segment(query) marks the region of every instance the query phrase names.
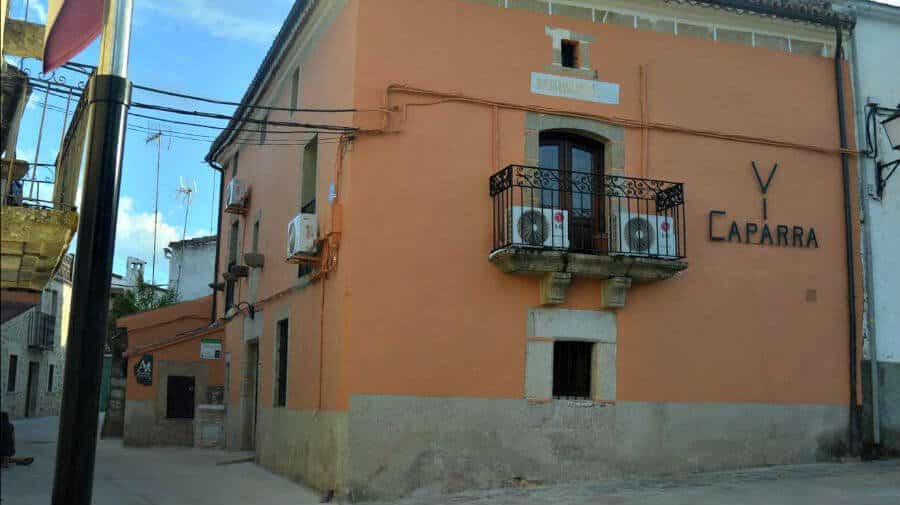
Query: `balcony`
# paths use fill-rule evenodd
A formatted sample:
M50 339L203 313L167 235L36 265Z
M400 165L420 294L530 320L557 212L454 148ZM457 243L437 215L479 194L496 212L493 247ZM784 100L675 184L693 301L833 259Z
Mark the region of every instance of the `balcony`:
M8 76L4 73L4 91L10 91L10 97L17 100L18 117L4 118L4 157L0 162L0 214L2 246L0 253L0 288L36 292L44 288L58 266L77 228L78 217L75 206L76 191L85 143L87 106L80 87L68 85L62 76L32 77L22 71ZM33 160L16 160L15 153L19 132L32 137L37 146ZM63 128L57 131L42 120L49 109L66 114ZM42 144L60 145L55 162L39 159ZM35 115L34 120L40 123L35 131L18 132L23 113ZM40 97L41 106L29 112L25 110L24 103L32 92Z
M563 303L565 290L573 277L578 276L604 280L603 305L608 308L623 307L625 290L634 282L650 282L668 279L687 267L684 192L682 183L517 165L510 165L490 177L490 192L493 203L493 247L489 260L506 273L543 276L541 287L542 302L546 304Z
M37 350L53 350L55 342L55 331L57 319L55 315L46 313L32 308L26 315L27 344L29 348Z

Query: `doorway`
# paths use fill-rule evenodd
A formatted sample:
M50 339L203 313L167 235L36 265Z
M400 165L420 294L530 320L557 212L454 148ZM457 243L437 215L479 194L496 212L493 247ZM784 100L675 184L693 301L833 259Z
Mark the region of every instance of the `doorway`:
M40 362L29 362L26 396L26 406L25 417L33 417L37 415L37 405L39 380Z
M603 197L604 148L603 144L588 138L564 132L551 131L540 135L539 166L549 171L542 175L541 207L566 210L568 214L570 249L585 251L605 250L605 227Z
M170 419L193 419L195 410L195 378L192 376L183 376L169 375L167 378L167 392L166 390L167 404L166 417Z

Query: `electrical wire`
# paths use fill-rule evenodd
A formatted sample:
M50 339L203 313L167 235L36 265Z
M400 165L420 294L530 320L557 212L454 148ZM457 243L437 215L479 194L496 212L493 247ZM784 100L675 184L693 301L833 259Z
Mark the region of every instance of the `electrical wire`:
M266 125L296 127L326 130L333 130L339 132L353 132L358 130L358 128L345 126L283 121L260 120L249 118L243 118L243 122ZM225 120L232 120L233 116L230 116L222 114L188 110L139 102L133 102L129 105L133 107L166 112L177 114Z
M236 102L228 101L169 91L142 85L132 84L133 88L154 93L220 105L237 106L242 106L249 109L294 112L342 113L353 112L381 110L379 109L331 108L295 108L271 106L249 105Z

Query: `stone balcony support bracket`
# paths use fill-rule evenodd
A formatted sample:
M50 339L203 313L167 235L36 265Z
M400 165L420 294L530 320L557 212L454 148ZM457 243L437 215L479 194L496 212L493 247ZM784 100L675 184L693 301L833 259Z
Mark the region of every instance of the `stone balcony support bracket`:
M632 283L654 282L671 278L679 272L687 268L688 263L682 260L620 255L596 255L523 247L508 247L492 252L488 259L504 273L526 275L541 276L540 287L541 303L545 305L561 304L565 302L566 290L575 276L602 280L601 301L603 308L620 308L624 306L626 293Z

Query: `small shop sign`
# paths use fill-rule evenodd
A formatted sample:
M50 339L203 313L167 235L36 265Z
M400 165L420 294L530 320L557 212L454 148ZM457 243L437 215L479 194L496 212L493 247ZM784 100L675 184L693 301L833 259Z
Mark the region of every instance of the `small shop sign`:
M200 354L201 359L213 360L217 360L221 358L222 348L222 344L220 339L201 339L201 347Z

